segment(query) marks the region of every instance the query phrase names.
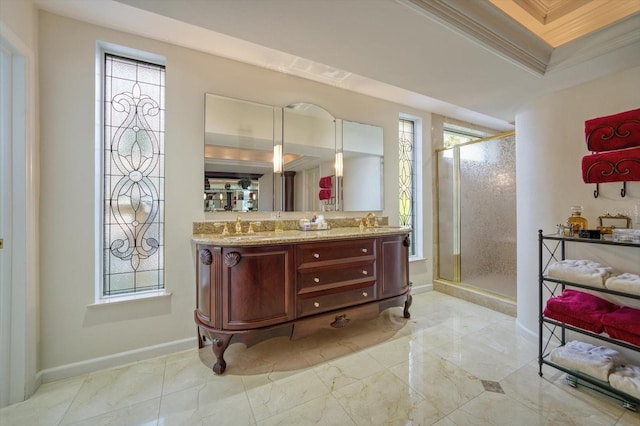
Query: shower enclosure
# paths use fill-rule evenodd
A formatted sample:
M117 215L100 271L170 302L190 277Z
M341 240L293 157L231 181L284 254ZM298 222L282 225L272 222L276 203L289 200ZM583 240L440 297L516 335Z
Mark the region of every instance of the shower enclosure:
M516 300L516 193L515 170L515 134L510 132L437 150L437 241L436 278L447 283L469 287L510 299Z

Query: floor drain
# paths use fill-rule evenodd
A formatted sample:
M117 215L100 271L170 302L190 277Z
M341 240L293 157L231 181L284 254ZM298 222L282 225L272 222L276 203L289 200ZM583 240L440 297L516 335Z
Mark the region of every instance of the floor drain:
M485 390L491 392L500 393L504 394L504 392L499 382L489 381L485 380L481 380L481 382Z

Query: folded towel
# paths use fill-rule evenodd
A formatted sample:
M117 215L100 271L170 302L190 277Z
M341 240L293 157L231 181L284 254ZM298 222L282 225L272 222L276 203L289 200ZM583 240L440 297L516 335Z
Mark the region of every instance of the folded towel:
M601 321L601 317L606 314L617 310L619 306L608 301L587 293L570 289L565 289L563 293L548 300L544 312L544 316L550 318L596 333L601 333L603 330L603 325Z
M332 193L333 192L329 189L321 189L319 192L319 200L326 200L331 199Z
M636 334L608 325L604 325L603 330L612 338L627 342L640 347L640 335Z
M640 146L640 108L611 115L596 118L585 121L585 136L588 149L593 152L609 151L631 147Z
M623 273L623 274L611 276L605 282L605 287L609 289L633 294L640 295L640 275L636 274L628 273Z
M640 310L628 307L622 307L619 309L602 315L601 321L603 325L615 328L638 336L638 340L640 340Z
M569 315L558 313L548 309L545 309L543 313L545 317L559 321L594 333L599 334L604 330L602 323L598 320L586 319L577 318Z
M622 150L587 155L582 158L582 170L583 182L588 183L624 182L633 181L640 181L640 148L631 148Z
M617 368L609 377L609 381L612 387L616 389L624 392L636 398L640 399L640 367L633 365L627 365Z
M584 373L604 381L608 380L609 375L617 366L625 363L624 357L616 350L602 346L597 346L578 341L572 341L563 346L561 346L553 350L550 355L550 359L554 362L565 367Z
M568 259L553 263L547 268L547 273L550 277L596 287L604 287L604 281L612 274L612 268L604 266L598 263L587 260L572 260Z
M333 176L326 176L319 179L319 187L325 189L329 189L333 188Z

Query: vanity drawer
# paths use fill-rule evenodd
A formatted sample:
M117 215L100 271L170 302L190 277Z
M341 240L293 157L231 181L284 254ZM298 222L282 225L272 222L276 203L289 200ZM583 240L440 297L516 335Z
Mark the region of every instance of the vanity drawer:
M347 287L350 289L323 295L324 292L310 293L302 297L299 296L297 302L297 317L312 315L348 306L374 301L376 297L376 289L375 282L364 282Z
M376 273L375 262L372 260L367 260L363 262L336 265L330 268L310 268L302 272L298 272L298 277L297 281L298 291L317 286L324 286L329 284L361 279L376 280Z
M327 261L334 261L343 260L360 257L368 257L375 258L375 239L357 239L346 241L337 241L329 243L302 244L297 246L297 260L299 267L307 267Z

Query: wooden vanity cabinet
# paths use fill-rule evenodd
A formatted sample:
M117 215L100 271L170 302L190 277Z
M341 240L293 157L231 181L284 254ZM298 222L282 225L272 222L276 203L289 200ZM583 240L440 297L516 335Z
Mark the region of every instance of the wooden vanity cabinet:
M294 320L293 285L293 261L292 246L278 246L236 247L208 247L200 249L201 257L206 256L207 251L212 254L212 263L199 268L196 316L200 322L210 327L223 330L249 330Z
M377 295L376 264L376 239L358 239L349 241L338 241L309 244L301 244L296 247L297 269L297 317L303 317L376 300Z
M378 298L382 299L404 293L409 290L408 250L410 245L410 241L408 235L398 236L382 237L378 240L379 244L380 260L377 264L379 269L378 274L380 278L380 282Z
M404 317L408 318L411 301L408 270L408 236L404 234L375 237L252 246L219 246L207 244L197 244L197 303L195 314L200 347L204 346L206 337L212 342L212 349L218 360L213 367L214 372L221 375L227 366L222 355L232 341L243 342L248 346L270 337L284 335L293 338L305 336L320 328L343 328L352 320L376 317L385 308L404 305Z

